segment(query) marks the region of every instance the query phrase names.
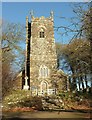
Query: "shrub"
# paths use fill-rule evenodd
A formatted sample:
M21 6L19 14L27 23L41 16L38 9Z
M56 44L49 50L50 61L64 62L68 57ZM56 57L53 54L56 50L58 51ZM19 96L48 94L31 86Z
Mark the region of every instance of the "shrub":
M34 98L33 96L32 103L33 101L32 106L35 106L37 110L42 110L42 101L40 97L35 96Z
M36 97L32 97L30 94L30 91L28 91L20 90L22 91L18 90L17 91L13 91L11 94L11 95L6 96L3 101L3 104L4 108L10 109L9 108L19 107L23 108L24 107L33 107L34 109L41 110L42 108L42 104L41 97L35 96Z
M18 106L25 107L31 107L37 110L42 110L42 102L40 97L34 96L36 97L31 97L23 99L22 98L22 102L17 103L20 105Z
M65 93L59 93L59 96L62 98L60 99L64 99L65 95Z

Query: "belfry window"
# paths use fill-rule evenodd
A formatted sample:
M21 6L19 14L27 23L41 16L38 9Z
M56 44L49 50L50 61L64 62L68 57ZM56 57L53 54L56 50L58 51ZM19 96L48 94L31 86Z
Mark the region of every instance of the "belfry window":
M39 36L40 38L44 38L45 37L44 30L43 28L40 28L39 32Z
M44 38L44 32L40 32L40 38Z

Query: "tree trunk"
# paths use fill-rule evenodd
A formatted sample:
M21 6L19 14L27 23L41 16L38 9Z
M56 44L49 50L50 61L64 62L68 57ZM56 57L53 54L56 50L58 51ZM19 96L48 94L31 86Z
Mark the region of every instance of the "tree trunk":
M78 77L78 79L79 91L81 90L80 83L80 77Z
M92 92L92 3L90 6L89 17L90 17L89 20L90 18L89 23L89 32L88 30L89 34L89 38L88 38L90 42L90 73L91 77L90 75L91 87L91 94Z
M76 81L76 77L73 76L76 74L75 71L72 66L70 66L73 74L72 80L73 78L72 86L72 90L76 90L77 88Z
M85 73L84 78L85 76L84 80L85 79L86 88L87 90L88 84L87 77Z
M70 91L72 91L71 88L71 77L69 75L69 87Z
M83 76L80 76L80 79L82 84L82 88L84 91L84 87Z

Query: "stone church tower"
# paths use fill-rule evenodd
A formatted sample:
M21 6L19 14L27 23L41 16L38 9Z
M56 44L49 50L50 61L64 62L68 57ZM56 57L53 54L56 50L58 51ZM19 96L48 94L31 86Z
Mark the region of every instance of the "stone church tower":
M50 17L46 18L43 16L39 18L37 17L35 18L31 13L31 22L28 21L28 17L26 17L26 33L27 31L26 38L26 62L25 73L27 77L27 81L29 88L32 92L32 94L36 94L40 95L45 94L53 94L54 91L52 87L51 80L51 75L53 70L56 69L57 69L57 60L55 44L54 34L54 30L53 26L54 26L53 12L51 12L50 15Z
M26 53L25 68L20 72L16 78L16 85L14 85L14 89L22 89L29 90L31 91L31 95L49 95L58 93L62 91L66 91L69 90L69 83L67 77L68 77L62 70L58 70L57 67L57 59L55 43L54 34L54 25L53 12L51 12L49 17L47 18L44 17L44 16L37 18L39 17L34 17L32 13L31 14L31 21L30 23L27 16L26 19ZM59 79L58 77L59 75Z

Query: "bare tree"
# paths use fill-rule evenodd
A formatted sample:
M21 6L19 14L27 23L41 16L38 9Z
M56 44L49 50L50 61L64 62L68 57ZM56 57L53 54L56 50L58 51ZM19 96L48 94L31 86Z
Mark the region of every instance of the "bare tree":
M16 72L18 72L20 68L21 70L21 65L22 65L24 61L23 62L24 56L24 52L23 45L20 45L20 43L24 42L25 39L24 34L25 30L23 25L19 24L11 23L3 23L2 26L2 41L1 39L2 47L2 92L4 97L12 88L14 83L14 78L16 74Z
M92 21L92 9L90 6L89 8L89 3L78 3L74 5L73 10L73 11L76 15L77 16L70 19L71 23L69 26L63 26L55 27L56 30L59 31L64 28L65 32L61 34L63 35L67 35L71 32L74 33L71 39L69 44L64 47L63 52L64 57L66 60L68 64L66 65L69 65L73 74L72 78L74 83L76 87L76 84L78 81L79 85L79 89L80 87L80 81L82 85L83 90L84 88L84 83L83 81L85 77L86 88L87 86L87 79L86 74L90 73L90 77L92 73L92 42ZM92 86L92 82L90 78L91 84L91 88ZM67 18L62 17L65 19ZM80 72L80 77L79 75ZM77 76L77 80L76 78ZM62 52L61 53L62 55Z

